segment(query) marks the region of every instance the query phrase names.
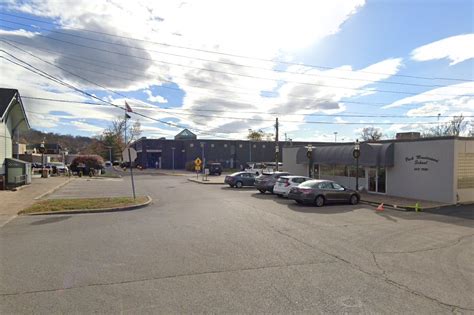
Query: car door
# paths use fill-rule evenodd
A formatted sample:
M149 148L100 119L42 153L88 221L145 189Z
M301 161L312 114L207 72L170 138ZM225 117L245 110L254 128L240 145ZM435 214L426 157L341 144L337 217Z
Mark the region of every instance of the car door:
M349 200L349 195L347 191L342 186L338 184L333 182L331 185L332 187L335 200L336 201L345 201Z
M243 184L246 186L250 186L253 185L254 177L252 175L254 174L247 173L243 173L242 176L243 180Z
M321 192L324 196L327 201L336 201L337 199L337 194L336 194L332 185L330 182L321 182L323 183L319 183L318 187Z

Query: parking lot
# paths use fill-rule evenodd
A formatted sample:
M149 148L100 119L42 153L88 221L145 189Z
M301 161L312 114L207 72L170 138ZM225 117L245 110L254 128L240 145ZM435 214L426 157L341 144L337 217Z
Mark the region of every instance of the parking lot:
M473 217L469 206L454 208L442 214L407 212L389 210L379 213L367 205L330 205L317 208L267 194L261 194L253 187L235 188L218 185L199 185L179 176L141 175L136 177L138 193L149 195L155 200L150 207L129 212L67 216L18 217L0 230L2 276L0 298L3 313L33 312L42 313L67 312L143 313L222 312L246 313L265 312L409 313L426 314L474 311L474 276ZM55 195L63 197L99 194L105 190L106 180L82 180L58 190ZM116 193L130 194L129 177L111 181Z

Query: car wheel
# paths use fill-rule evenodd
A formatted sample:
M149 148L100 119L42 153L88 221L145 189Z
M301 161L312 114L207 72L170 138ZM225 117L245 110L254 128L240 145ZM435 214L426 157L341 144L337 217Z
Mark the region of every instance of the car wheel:
M320 195L316 197L315 202L316 206L318 207L322 207L324 204L325 200L323 196Z
M243 185L242 182L238 181L240 182L237 182L235 186L238 188L242 188Z
M351 195L350 199L350 203L351 205L355 205L358 204L359 200L360 199L356 196L358 195L353 194L355 195Z
M267 191L260 189L259 188L259 192L263 194Z
M284 195L278 194L277 193L277 197L282 198L283 196Z

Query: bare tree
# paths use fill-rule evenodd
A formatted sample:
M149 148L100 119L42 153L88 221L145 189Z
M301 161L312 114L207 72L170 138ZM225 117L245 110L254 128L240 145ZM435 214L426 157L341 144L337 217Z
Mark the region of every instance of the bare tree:
M452 120L439 126L429 128L423 132L423 137L432 137L453 136L458 136L463 133L467 131L468 126L468 122L464 120L466 118L462 115L458 116L454 116ZM472 127L471 132L472 134Z
M112 152L113 158L117 158L120 159L122 153L126 146L139 138L142 133L141 124L137 119L134 123L125 122L125 117L119 117L112 121L108 128L105 129L96 139L98 140L92 148L95 153L100 155L109 160L109 152ZM126 144L125 142L125 127L127 134Z
M382 132L378 129L373 127L364 127L361 133L361 138L365 141L376 141L380 140L383 136Z

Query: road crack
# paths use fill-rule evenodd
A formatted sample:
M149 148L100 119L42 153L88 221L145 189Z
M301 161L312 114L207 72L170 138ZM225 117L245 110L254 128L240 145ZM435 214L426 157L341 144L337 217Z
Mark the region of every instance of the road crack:
M380 267L376 259L375 253L371 252L373 258L376 265L382 272L382 274L371 273L371 272L364 270L359 266L335 254L330 253L319 248L282 231L275 230L280 234L292 239L305 245L313 249L323 253L332 257L346 264L350 267L363 273L369 276L383 281L388 284L396 287L404 291L417 296L427 299L436 303L439 305L449 309L449 310L458 309L468 311L474 311L474 309L462 307L457 305L446 303L417 291L412 289L405 285L392 280L387 277L384 269ZM459 243L462 239L474 235L469 235L460 238L457 243ZM452 246L456 244L451 244Z
M452 247L457 245L463 240L467 238L472 237L474 236L474 234L469 234L471 235L466 235L459 238L450 243L442 245L435 247L420 249L416 250L400 251L390 251L374 252L370 251L374 254L405 254L418 253L437 250Z
M158 277L153 277L138 279L110 282L104 282L87 284L83 285L59 288L27 291L20 292L4 293L0 294L0 297L4 297L24 295L51 292L64 291L84 288L117 285L138 283L152 281L172 279L187 277L218 274L251 271L280 268L285 268L299 266L309 266L313 265L333 263L332 261L318 261L316 262L297 263L291 264L269 265L265 266L241 268L235 269L207 271L201 272L180 274Z

